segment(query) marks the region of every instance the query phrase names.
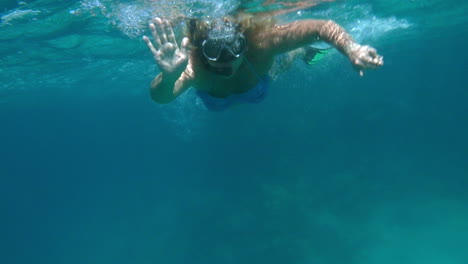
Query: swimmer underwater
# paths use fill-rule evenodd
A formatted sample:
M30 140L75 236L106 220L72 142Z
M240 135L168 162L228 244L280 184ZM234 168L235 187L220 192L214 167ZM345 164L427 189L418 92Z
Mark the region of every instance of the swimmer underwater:
M362 75L364 69L375 69L383 65L383 57L377 54L374 48L356 43L350 35L340 26L332 20L301 20L279 25L271 18L241 14L212 21L205 21L198 19L188 19L186 33L179 46L169 21L156 17L149 25L155 44L146 36L142 37L152 53L161 72L152 81L150 87L151 98L156 102L163 104L171 102L191 87L196 88L196 93L202 100L207 109L214 111L222 111L235 104L242 103L258 103L265 98L270 83L269 72L273 65L277 55L293 51L319 41L323 41L333 46L349 59L354 68Z

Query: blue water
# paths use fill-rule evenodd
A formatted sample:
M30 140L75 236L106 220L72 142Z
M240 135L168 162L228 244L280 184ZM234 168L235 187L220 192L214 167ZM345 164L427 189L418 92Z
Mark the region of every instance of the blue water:
M157 105L148 97L148 84L158 71L141 38L147 31L145 25L148 17L176 12L202 17L210 9L220 14L238 6L239 2L193 1L163 1L2 1L0 10L0 264L41 263L128 263L209 264L213 263L378 264L468 264L468 151L467 2L451 0L401 1L342 1L325 3L284 16L285 20L315 17L336 19L362 43L374 46L385 58L385 66L360 78L341 54L332 51L320 64L309 67L298 61L290 71L276 77L267 100L257 105L241 105L221 114L206 111L191 91L170 105ZM259 2L242 1L242 7L258 7Z

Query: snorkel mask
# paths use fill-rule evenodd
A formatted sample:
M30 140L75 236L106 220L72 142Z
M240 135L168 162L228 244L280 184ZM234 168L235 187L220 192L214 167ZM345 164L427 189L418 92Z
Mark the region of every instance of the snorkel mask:
M208 35L207 39L202 42L202 51L205 58L210 61L217 62L229 62L240 57L245 53L247 49L247 45L246 40L243 34L236 31L234 25L228 23L224 23L220 26L215 25L211 30Z

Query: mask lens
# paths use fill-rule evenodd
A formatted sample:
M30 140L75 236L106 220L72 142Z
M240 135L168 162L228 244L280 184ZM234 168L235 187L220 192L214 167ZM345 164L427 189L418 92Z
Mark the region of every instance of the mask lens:
M213 39L208 39L203 41L202 46L202 50L204 55L208 60L215 61L230 61L239 57L245 52L247 47L245 37L242 35L237 36L239 37L227 42L226 39L221 40Z
M246 43L245 38L241 35L237 38L235 42L234 42L229 46L230 52L231 52L233 56L238 57L242 55L245 52L246 48Z
M209 39L207 40L205 40L202 44L202 50L204 55L207 59L215 61L219 59L220 54L223 47L222 44L215 40Z

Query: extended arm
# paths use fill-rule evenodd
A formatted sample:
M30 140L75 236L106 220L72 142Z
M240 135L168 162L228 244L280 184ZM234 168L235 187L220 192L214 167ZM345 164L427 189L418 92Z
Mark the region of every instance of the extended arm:
M310 20L301 20L290 23L275 26L269 30L262 32L258 35L259 41L257 42L262 48L267 49L277 54L287 52L303 46L309 44L322 40L331 44L341 51L344 51L345 45L348 43L352 42L352 37L343 30L339 25L330 20Z
M277 25L270 29L258 35L258 47L264 49L276 54L284 53L309 44L319 41L324 41L332 45L349 58L354 67L358 69L362 73L362 69L369 68L376 68L383 65L383 58L376 53L376 50L368 46L362 46L355 42L351 36L340 26L331 20L301 20L282 25Z
M159 73L152 81L150 85L150 94L152 99L157 102L162 104L171 102L172 101L189 88L190 76L185 70L181 75L175 74L173 75L169 74Z

